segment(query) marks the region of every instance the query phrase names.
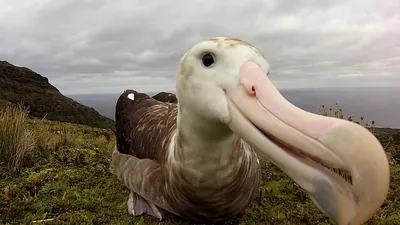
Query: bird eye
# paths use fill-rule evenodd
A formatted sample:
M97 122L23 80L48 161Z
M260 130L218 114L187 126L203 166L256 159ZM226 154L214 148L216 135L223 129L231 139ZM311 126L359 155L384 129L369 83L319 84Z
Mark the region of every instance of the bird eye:
M205 54L202 58L202 62L205 67L210 67L214 62L214 57L210 54L209 53Z

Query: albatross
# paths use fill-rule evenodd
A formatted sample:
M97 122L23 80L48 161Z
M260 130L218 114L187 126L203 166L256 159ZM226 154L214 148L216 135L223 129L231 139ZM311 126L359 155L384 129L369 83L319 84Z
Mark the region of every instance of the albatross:
M112 156L112 163L118 178L130 191L127 206L129 213L135 216L146 214L162 220L167 212L198 222L219 222L227 220L243 211L257 194L260 185L261 171L258 156L264 156L304 189L317 207L337 224L360 224L370 219L379 209L387 195L389 186L389 163L380 142L364 127L346 120L316 115L298 108L286 100L268 78L270 67L266 58L256 47L240 39L227 37L215 37L196 44L182 56L176 77L176 91L177 103L161 102L135 90L126 90L120 95L116 105L116 146ZM349 171L353 180L347 182L328 168L337 168Z

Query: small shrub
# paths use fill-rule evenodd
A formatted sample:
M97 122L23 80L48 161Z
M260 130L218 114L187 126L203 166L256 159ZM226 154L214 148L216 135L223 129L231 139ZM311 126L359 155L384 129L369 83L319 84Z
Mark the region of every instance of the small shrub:
M4 187L1 194L5 200L10 200L15 198L16 197L17 197L19 190L16 185L8 185Z
M18 169L22 165L25 155L34 149L35 146L36 138L34 134L28 127L28 110L19 104L18 106L10 106L5 109L0 115L0 164L7 166L10 170L11 168Z
M323 105L319 108L319 111L321 115L331 117L342 119L345 119L345 115L344 110L340 107L338 103L336 103L334 107ZM347 120L358 124L361 125L371 132L372 134L376 135L374 126L376 122L375 121L371 121L371 123L367 123L366 124L365 119L362 115L359 121L358 121L354 119L354 115L352 115L347 118ZM331 169L331 170L337 173L346 180L351 183L351 178L350 174L346 171L340 169L332 168Z
M400 145L396 146L394 146L394 150L392 152L392 156L394 160L398 163L400 163Z
M341 119L345 119L345 117L344 110L340 107L338 103L336 103L334 107L323 105L320 106L319 110L320 114L324 116L333 117ZM352 115L348 117L347 120L358 124L361 125L374 134L375 134L375 125L376 123L373 119L370 123L366 122L365 117L361 116L359 120L354 119L354 115Z
M398 163L400 163L400 132L398 132L391 136L391 138L389 140L389 145L391 141L392 143L393 148L392 155L393 159Z
M38 149L39 150L45 153L52 152L50 151L57 150L61 145L61 141L59 135L58 135L51 131L51 126L47 124L44 123L43 120L37 120L36 122L35 120L33 125L35 128L36 133L37 137L37 141L36 145Z

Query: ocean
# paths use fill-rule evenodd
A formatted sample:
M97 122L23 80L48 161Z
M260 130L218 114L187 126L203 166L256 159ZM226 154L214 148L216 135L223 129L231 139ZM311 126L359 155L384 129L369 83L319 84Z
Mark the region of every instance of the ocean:
M373 120L376 122L375 127L390 128L400 128L400 87L359 87L355 88L323 88L301 89L284 89L280 91L285 98L293 104L302 109L314 113L319 113L319 108L323 105L334 110L336 108L335 104L338 103L340 108L344 109L345 117L346 118L354 114L354 118L358 120L364 116L364 123L369 123ZM115 105L118 98L123 90L119 93L115 94L98 94L76 95L69 95L67 96L87 106L92 107L105 116L114 119ZM149 95L151 96L155 94L150 92Z

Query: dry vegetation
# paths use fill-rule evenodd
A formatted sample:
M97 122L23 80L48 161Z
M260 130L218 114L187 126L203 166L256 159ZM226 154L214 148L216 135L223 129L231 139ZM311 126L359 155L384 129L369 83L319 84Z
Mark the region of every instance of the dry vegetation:
M326 116L338 118L343 119L345 119L345 115L344 110L340 107L338 103L336 103L334 107L328 107L324 105L322 105L319 109L321 115ZM371 132L375 134L375 123L377 123L373 120L369 122L362 116L358 119L355 119L354 115L351 115L347 117L347 120L354 122L363 126Z
M8 224L64 224L190 224L186 220L169 215L165 221L161 222L146 216L136 218L130 217L126 210L126 202L129 192L117 179L110 165L111 155L115 140L111 130L96 128L80 125L28 118L26 109L20 108L7 108L0 115L0 155L1 159L0 170L0 224ZM319 211L303 191L290 179L277 168L265 160L261 160L263 166L262 183L260 189L261 195L239 216L226 224L333 224L330 220ZM378 138L385 148L390 162L391 172L391 183L389 195L379 212L366 224L400 224L400 186L400 149L400 134L399 130L373 128L372 122L367 125L364 118L359 121L349 118L369 128ZM321 107L321 114L346 119L343 112L337 104L336 108Z
M0 115L0 165L4 165L9 169L17 170L21 165L26 154L33 150L34 146L35 148L36 138L33 132L29 129L27 124L28 116L28 112L27 110L20 105L16 107L6 107Z

